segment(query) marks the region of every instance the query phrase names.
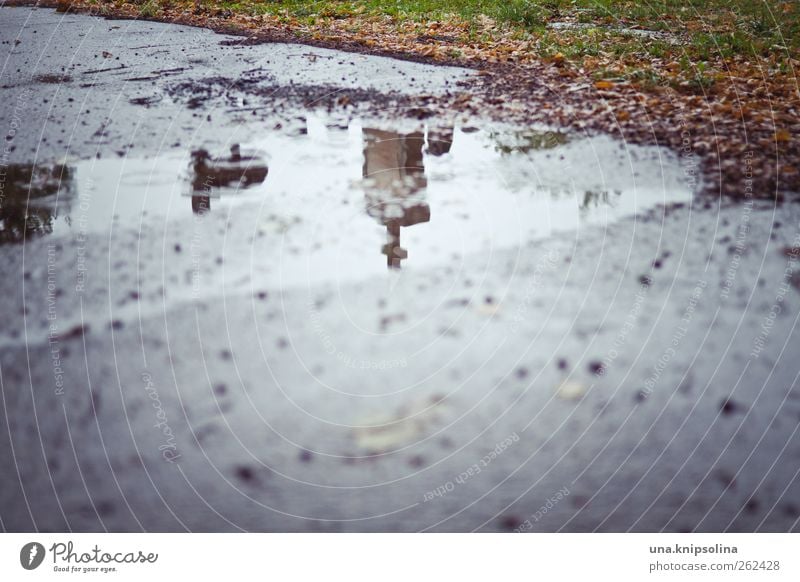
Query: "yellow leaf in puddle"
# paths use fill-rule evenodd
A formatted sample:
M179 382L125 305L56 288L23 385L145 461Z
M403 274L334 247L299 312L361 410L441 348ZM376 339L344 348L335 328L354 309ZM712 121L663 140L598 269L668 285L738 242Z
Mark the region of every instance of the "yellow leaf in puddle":
M494 315L500 311L500 306L496 303L480 303L476 308L477 312L482 315L489 316Z
M373 453L379 453L388 451L407 443L411 443L419 432L417 423L410 419L399 420L388 417L380 418L377 417L367 420L374 425L367 427L361 427L354 429L355 439L359 447Z
M582 383L575 380L566 380L560 384L557 390L557 396L562 399L567 400L579 400L586 394L586 386Z
M444 411L443 396L434 396L402 407L391 413L384 413L368 417L362 418L352 430L355 441L358 447L373 454L378 454L388 452L417 441L423 438L439 420Z

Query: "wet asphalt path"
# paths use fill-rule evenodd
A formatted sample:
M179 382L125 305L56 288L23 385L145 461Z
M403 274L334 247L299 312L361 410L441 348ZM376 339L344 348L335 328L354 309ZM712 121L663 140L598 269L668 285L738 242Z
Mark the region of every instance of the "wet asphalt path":
M22 8L1 8L0 130L5 134L3 168L70 166L75 193L42 196L57 218L52 232L0 245L0 387L3 393L0 420L0 524L6 531L755 531L797 531L800 527L800 403L798 341L800 205L674 197L687 186L685 168L669 152L633 150L579 140L515 150L520 158L492 158L503 179L455 175L480 165L467 148L485 120L432 119L425 123L326 111L324 140L313 147L315 111L285 87L324 87L326 92L366 87L381 95L444 94L472 73L292 45L238 46L208 31L150 23L105 20ZM187 154L198 147L224 152L232 142L264 144L269 173L261 190L211 197L211 212L198 219L185 192L175 194L176 206L136 200L137 188L186 186ZM386 171L406 167L404 221L409 250L401 269L386 269L379 245L391 208L360 191L364 162ZM534 179L580 195L581 211L556 205L509 213L520 236L509 242L504 223L492 223L478 243L470 219L446 220L464 213L457 197L482 196L489 217L502 200L521 199ZM663 198L604 220L591 218L637 196ZM456 126L451 151L435 151L434 130ZM620 156L629 165L605 174L588 160ZM370 149L372 125L394 136L378 142L404 145ZM609 200L587 194L597 181L622 192ZM135 187L120 179L122 162L137 168ZM115 201L105 220L90 212L108 198ZM493 197L486 184L507 188L511 198ZM504 154L500 146L474 149L483 156ZM414 242L413 232L432 232L433 242ZM540 229L573 218L575 227ZM314 251L335 248L318 263ZM437 184L456 184L453 195Z

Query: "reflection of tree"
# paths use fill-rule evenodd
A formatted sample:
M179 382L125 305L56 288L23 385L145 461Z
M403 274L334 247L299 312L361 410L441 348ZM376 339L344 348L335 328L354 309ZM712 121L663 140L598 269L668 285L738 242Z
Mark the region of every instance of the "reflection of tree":
M612 206L613 204L609 191L605 190L588 190L584 192L582 201L580 205L580 210L586 210L593 207L606 206ZM620 191L616 190L612 193L617 197L621 195Z
M51 233L53 229L53 222L57 218L59 199L64 200L71 198L74 191L73 170L62 164L48 165L14 164L6 167L4 184L0 185L0 244L17 243L32 235L41 235Z
M246 188L256 184L263 183L268 174L268 167L264 160L257 156L248 156L242 155L238 144L234 144L231 148L231 153L229 157L219 158L212 158L207 150L201 149L192 152L192 211L196 214L204 214L210 210L210 201L213 194L223 188Z
M387 228L387 241L381 252L387 256L387 267L400 268L402 260L407 259L407 252L400 244L400 228L430 221L430 208L418 195L427 185L423 161L424 134L420 132L405 134L368 128L363 129L365 139L363 173L366 191L367 213ZM443 140L437 140L438 145Z
M568 135L562 132L550 131L526 131L509 134L507 133L490 133L489 137L495 142L495 149L504 155L515 153L527 153L532 151L553 149L559 146L566 144L569 140Z
M605 206L609 206L613 207L622 194L622 190L585 190L582 192L574 186L570 187L564 186L553 186L545 184L536 184L536 191L548 194L554 199L563 198L573 198L577 201L579 210L584 211Z

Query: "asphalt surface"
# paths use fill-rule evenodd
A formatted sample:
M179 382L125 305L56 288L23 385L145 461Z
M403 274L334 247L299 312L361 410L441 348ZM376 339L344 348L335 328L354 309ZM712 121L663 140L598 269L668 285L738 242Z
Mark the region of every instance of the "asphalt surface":
M0 129L3 149L0 352L0 524L5 531L799 531L800 407L798 340L800 208L796 203L702 198L694 161L675 152L621 144L603 136L584 136L444 113L421 121L413 115L414 99L451 93L474 72L292 45L237 45L234 38L165 24L105 20L26 8L0 8Z

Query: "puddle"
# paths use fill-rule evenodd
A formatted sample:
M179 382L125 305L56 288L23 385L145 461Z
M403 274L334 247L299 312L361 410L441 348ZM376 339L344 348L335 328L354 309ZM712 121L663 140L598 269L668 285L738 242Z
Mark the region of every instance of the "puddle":
M59 164L38 166L27 164L18 164L5 167L2 176L2 197L0 207L0 244L17 243L23 242L26 236L34 236L48 234L53 231L54 223L60 214L67 215L68 209L63 207L63 202L74 198L74 168Z
M225 281L282 286L359 279L464 262L476 253L521 247L532 241L593 225L604 225L659 204L692 198L676 157L659 149L629 146L604 137L584 138L538 128L432 117L425 122L375 120L372 113L342 104L359 89L387 99L416 94L431 99L457 91L474 72L300 46L277 44L245 46L205 30L134 21L117 24L69 14L52 21L50 11L4 9L3 29L20 35L25 44L8 48L9 68L31 71L0 86L12 117L25 115L34 125L16 133L8 161L11 174L4 188L0 220L0 243L12 245L44 236L75 240L94 235L116 242L115 235L128 230L140 241L184 248L191 245L192 258L209 262L205 280L210 287L224 263ZM318 107L285 103L276 111L276 96L300 88ZM323 114L317 94L339 95L338 118ZM42 44L42 29L60 36L62 48ZM174 254L162 253L175 273L187 266ZM64 113L58 119L49 114L51 105ZM31 168L31 160L47 160L50 164Z
M39 236L75 237L92 233L105 235L116 229L135 229L145 235L157 224L187 224L187 228L206 217L226 217L225 230L249 229L249 248L239 250L262 259L281 257L280 266L270 271L284 284L327 280L356 279L388 271L445 264L484 250L517 247L537 239L590 225L604 225L662 203L690 200L692 193L683 180L683 171L673 155L657 149L623 144L606 137L572 138L563 133L492 125L477 127L430 123L392 128L382 123L357 120L344 124L309 114L301 131L277 131L249 144L233 144L230 152L213 152L201 148L149 158L91 159L50 166L11 166L7 176L6 203L0 213L0 241L14 244ZM210 230L202 236L216 237Z

